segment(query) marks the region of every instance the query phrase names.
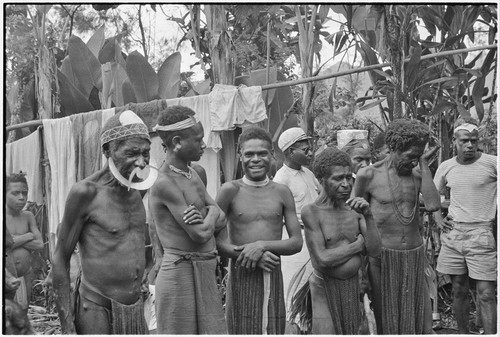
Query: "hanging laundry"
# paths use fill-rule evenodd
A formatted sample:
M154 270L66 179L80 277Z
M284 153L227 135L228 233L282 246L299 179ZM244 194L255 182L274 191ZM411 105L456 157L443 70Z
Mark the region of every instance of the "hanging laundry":
M44 135L44 142L47 152L50 165L51 178L49 198L48 203L49 229L49 233L55 235L58 225L61 221L63 216L66 198L72 185L76 182L75 149L74 141L72 133L72 127L71 116L58 119L43 119Z
M28 201L34 202L38 205L42 205L44 201L43 198L43 179L41 162L41 136L38 128L36 131L21 139L11 143L6 144L5 169L6 175L13 173L18 173L21 171L26 173L26 178L28 185Z
M98 110L90 112L77 114L70 116L72 124L75 152L76 181L84 179L101 168L102 152L100 144L99 136L101 132L102 125L114 114L115 108L104 110Z
M267 119L266 107L262 95L262 90L260 86L245 87L243 84L238 87L227 85L216 84L209 95L209 102L212 127L212 131L220 131L231 130L238 126L248 123L257 123Z

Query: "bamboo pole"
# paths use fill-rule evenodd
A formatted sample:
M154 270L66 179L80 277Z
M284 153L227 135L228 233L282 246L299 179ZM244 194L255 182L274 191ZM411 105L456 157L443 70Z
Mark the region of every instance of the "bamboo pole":
M390 66L390 63L383 63L381 64L373 65L336 73L311 77L293 81L280 82L262 86L262 90L267 90L290 86L337 77L357 73L363 72ZM494 49L498 47L495 43L494 45L481 46L463 49L453 50L422 56L421 60L447 56L461 53L489 49ZM7 132L17 129L32 126L37 126L42 125L42 120L34 120L18 124L7 126L5 130ZM409 62L409 58L404 61Z
M355 69L351 69L346 71L330 74L305 78L294 81L290 81L275 83L267 85L262 86L262 90L267 90L307 83L309 82L318 81L335 77L338 77L346 75L368 71L385 67L390 66L390 63L381 63L383 64L372 65ZM497 44L491 45L474 47L470 48L453 50L422 56L420 60L423 60L463 53L487 49L493 49L497 48ZM404 62L408 62L411 59L407 58Z

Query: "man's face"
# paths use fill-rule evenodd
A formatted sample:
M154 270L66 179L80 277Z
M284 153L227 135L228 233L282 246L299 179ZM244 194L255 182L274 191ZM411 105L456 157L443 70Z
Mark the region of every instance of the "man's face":
M388 149L387 145L383 145L381 148L374 150L373 159L374 162L380 161L386 158L389 153L389 149Z
M11 209L15 211L21 211L25 206L27 202L27 198L28 188L26 184L22 182L12 182L8 184L6 195L6 206Z
M478 147L478 131L469 132L466 130L460 130L455 133L454 145L455 144L457 152L457 156L463 161L469 161L475 158Z
M260 181L265 180L269 171L272 154L271 147L267 141L260 139L250 139L241 144L241 160L244 172L247 178L253 181Z
M362 148L356 148L352 150L350 155L353 167L354 174L355 173L357 173L360 168L366 167L370 165L371 159L371 154L370 150Z
M331 172L330 176L323 178L323 186L328 196L331 200L340 201L349 199L351 193L353 181L352 172L352 168L345 166L334 166L331 168Z
M313 153L308 141L309 140L305 140L294 143L291 147L290 146L292 152L291 153L291 160L295 162L298 165L303 166L307 166L310 162L313 156Z
M203 140L204 132L203 127L199 121L197 124L192 127L187 131L188 135L180 140L181 148L177 154L180 157L187 162L195 161L199 161L204 152L206 145Z
M425 146L421 146L413 145L409 149L402 151L398 150L393 153L393 157L396 170L398 175L403 176L408 176L412 174L412 169L418 165L420 156L424 153Z
M111 157L117 169L121 175L127 179L129 178L132 171L137 167L142 169L149 164L150 154L150 142L144 138L134 137L126 140L115 150L111 152ZM139 177L135 176L133 181L135 182L139 181Z

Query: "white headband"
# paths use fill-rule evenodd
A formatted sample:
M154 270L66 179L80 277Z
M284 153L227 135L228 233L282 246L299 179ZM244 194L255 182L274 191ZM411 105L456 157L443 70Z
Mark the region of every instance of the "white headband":
M154 131L176 131L186 129L196 125L198 121L195 116L191 116L186 119L176 123L169 125L158 125L158 124L151 129Z
M454 129L454 133L455 133L460 130L465 130L471 133L472 132L476 130L478 130L478 128L476 125L469 123L465 123L458 126Z

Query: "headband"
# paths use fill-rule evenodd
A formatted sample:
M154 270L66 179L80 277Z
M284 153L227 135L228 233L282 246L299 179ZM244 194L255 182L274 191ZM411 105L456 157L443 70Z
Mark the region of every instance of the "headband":
M460 130L465 130L469 132L472 132L479 129L478 128L476 125L469 123L465 123L458 126L454 129L454 133L455 133Z
M151 129L154 131L177 131L186 129L196 125L198 121L195 116L190 116L186 119L173 124L167 125L158 125L158 124Z

